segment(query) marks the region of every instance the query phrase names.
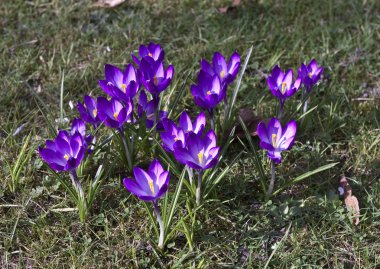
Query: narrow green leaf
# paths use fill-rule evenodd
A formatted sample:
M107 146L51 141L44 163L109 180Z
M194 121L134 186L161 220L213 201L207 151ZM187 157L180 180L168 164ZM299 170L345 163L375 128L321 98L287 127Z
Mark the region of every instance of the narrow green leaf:
M312 171L309 171L297 177L284 185L274 192L273 195L275 195L279 193L288 187L305 179L313 175L318 173L329 169L337 165L340 162L334 162L336 163L331 163L320 167Z

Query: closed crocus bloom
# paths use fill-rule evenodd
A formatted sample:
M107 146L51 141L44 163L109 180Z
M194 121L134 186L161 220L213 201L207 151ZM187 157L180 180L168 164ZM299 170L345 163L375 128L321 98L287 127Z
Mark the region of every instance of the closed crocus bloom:
M190 132L186 138L186 147L184 148L174 146L174 155L177 160L181 163L189 166L194 169L201 170L205 170L210 168L214 166L217 162L219 151L219 147L216 146L216 137L214 132L215 131L211 130L203 137L192 132Z
M148 46L142 45L140 45L139 49L139 53L140 59L136 57L133 53L131 55L134 62L138 65L140 65L141 59L145 57L149 57L153 59L155 61L162 62L164 58L164 52L162 48L159 44L151 43L150 42Z
M281 151L287 150L291 148L294 142L295 137L297 128L296 122L293 120L287 123L283 129L280 122L277 118L272 118L269 122L267 127L263 122L259 122L257 129L257 133L260 139L260 146L264 149L268 151L267 154L270 159L277 163L281 163Z
M99 80L99 84L102 89L110 96L117 99L127 103L135 96L139 88L139 76L137 72L132 64L128 64L124 72L112 65L106 63L105 68L105 80Z
M206 117L204 113L205 112L200 112L194 121L195 122L192 122L188 114L184 111L183 111L180 116L179 122L179 126L185 133L192 132L196 133L197 134L201 134L203 131L206 124Z
M118 128L122 127L124 123L128 121L131 115L133 110L133 106L132 102L128 102L124 105L114 98L113 97L110 101L103 97L98 97L97 102L97 107L99 115L99 118L103 121L106 126L113 128Z
M170 84L174 74L174 69L171 64L165 71L164 66L162 61L155 61L149 57L144 57L141 61L140 67L141 75L141 79L143 84L147 91L151 93L154 99L157 99L160 93L166 89Z
M317 61L314 58L308 65L302 64L298 71L298 74L302 81L302 82L305 86L307 92L310 92L313 86L317 83L320 78L320 77L323 72L323 67L318 67Z
M78 131L72 137L65 131L60 130L58 134L54 141L50 140L46 140L46 147L38 149L40 155L45 162L54 170L59 172L62 171L68 171L75 170L79 165L84 157L85 149L82 137Z
M222 90L220 80L217 74L212 77L203 71L201 70L198 76L198 85L191 85L191 92L194 98L194 102L203 109L207 110L212 113L212 111L217 104L223 99L225 95L225 91Z
M148 128L152 128L156 122L157 121L156 116L156 110L158 109L159 99L154 99L150 101L147 100L147 96L145 92L141 91L139 98L138 109L138 114L139 118L142 118L145 114L146 118L146 127ZM158 118L157 129L162 129L161 123L160 122L166 117L168 113L165 111L160 110L158 114L159 120Z
M185 135L184 131L180 128L178 128L174 122L172 120L168 119L163 119L162 123L164 131L160 133L161 139L163 143L163 147L166 151L170 152L174 152L174 145L175 143L177 147L184 147L185 145Z
M101 122L101 121L98 116L97 104L95 99L87 95L85 96L84 97L84 102L83 104L79 102L77 104L77 109L80 114L81 118L88 123L93 125L96 129L98 127Z
M159 161L155 159L151 163L147 172L138 167L133 167L134 180L130 178L126 178L122 181L126 189L135 195L140 199L146 201L152 201L154 202L164 195L168 189L170 175L168 171L165 171Z
M70 131L71 136L72 136L76 133L79 133L81 136L83 140L83 144L86 149L88 146L92 141L92 137L91 135L87 135L86 137L86 127L85 123L82 119L76 118L75 118L72 123L72 125Z
M228 64L223 55L219 52L215 52L212 61L212 65L206 61L207 60L202 59L201 64L201 70L207 73L211 76L217 74L221 82L223 88L234 81L236 77L240 67L240 55L236 52L233 53L230 58Z
M290 68L285 74L278 66L275 66L272 71L271 75L267 79L267 84L272 94L280 100L281 108L284 104L285 100L293 95L300 88L301 82L301 78L297 78L293 84L293 72Z

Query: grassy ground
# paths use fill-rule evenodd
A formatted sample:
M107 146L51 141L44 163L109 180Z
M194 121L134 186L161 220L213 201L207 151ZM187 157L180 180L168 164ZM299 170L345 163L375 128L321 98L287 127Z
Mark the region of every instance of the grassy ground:
M380 50L380 4L377 0L265 1L245 1L232 12L221 14L216 10L230 1L129 1L114 9L91 8L92 1L17 1L3 2L0 7L0 76L1 80L0 115L0 268L263 268L270 257L269 268L380 268L380 211L380 109ZM59 105L61 82L64 75L64 116L71 118L78 113L69 109L69 101L79 101L85 93L102 94L96 80L103 78L103 67L105 63L123 66L130 61L130 52L151 41L162 43L167 60L175 65L176 75L172 85L181 85L188 73L194 79L201 57L209 59L216 50L229 55L235 50L245 55L249 47L253 45L253 53L242 83L236 106L253 108L259 117L267 118L275 113L274 100L266 87L265 76L273 65L279 63L282 68L297 68L300 63L315 58L326 68L322 84L312 96L311 107L318 106L306 119L297 136L297 142L279 169L279 184L327 163L340 162L334 168L311 177L299 184L292 186L268 203L263 203L258 197L259 183L252 156L244 154L217 190L214 199L206 203L196 224L195 248L190 251L183 234L179 233L163 253L156 249L151 226L141 203L127 193L119 183L124 172L116 170L106 182L97 199L93 214L85 225L80 223L76 211L56 212L52 209L73 207L65 192L46 172L38 155L34 153L22 174L21 188L13 195L6 186L9 174L4 161L14 161L29 131L33 134L30 151L50 136L48 124L38 108L36 98L46 103L49 117L55 119L60 117ZM361 223L354 228L336 194L339 177L345 173L361 206ZM194 110L189 90L179 106ZM240 143L234 143L232 153L244 150ZM22 123L26 125L18 136L11 136ZM285 104L290 111L297 105L296 101Z

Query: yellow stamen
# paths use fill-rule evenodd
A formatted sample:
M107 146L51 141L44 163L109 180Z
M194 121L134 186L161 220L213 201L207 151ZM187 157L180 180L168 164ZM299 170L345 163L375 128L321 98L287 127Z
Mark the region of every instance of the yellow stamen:
M148 54L151 58L153 56L152 53L148 53Z
M202 152L199 152L198 154L198 158L199 164L202 164L203 162L203 158L204 156Z
M116 121L118 118L119 112L115 112L113 115Z
M123 92L126 93L126 84L122 84L121 87Z
M225 71L223 69L220 73L220 77L223 79L225 75Z
M282 94L284 94L286 90L286 84L287 86L286 82L282 82L282 86L281 90Z
M277 146L277 134L272 134L272 144L275 149Z
M178 141L180 139L176 137L175 136L174 141Z
M211 91L207 91L206 93L207 95L211 95Z
M148 183L151 191L153 195L155 194L154 185L152 180L150 179L148 179Z
M65 154L64 157L64 159L68 160L69 159L69 155L67 154Z
M94 119L97 115L97 111L96 107L93 111L93 113Z
M153 80L154 85L156 85L157 87L158 81L156 75L155 77L154 75Z
M312 78L312 72L309 72L308 74L309 78Z

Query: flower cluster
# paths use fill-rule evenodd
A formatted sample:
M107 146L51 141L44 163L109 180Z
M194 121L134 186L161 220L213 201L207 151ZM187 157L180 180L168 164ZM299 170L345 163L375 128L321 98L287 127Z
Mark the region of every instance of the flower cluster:
M273 96L275 96L279 101L279 111L278 118L273 117L266 126L265 122L260 122L257 127L257 133L260 140L260 147L267 151L267 155L272 161L272 175L267 194L271 195L273 191L275 176L275 163L281 163L281 152L289 149L293 146L297 128L296 120L290 120L283 128L280 121L283 116L285 101L296 93L300 89L302 84L304 85L307 97L308 96L313 86L316 85L323 71L323 67L318 67L316 60L314 58L307 66L302 64L298 71L298 76L293 82L293 70L289 69L284 73L279 66L275 66L267 79L267 84ZM304 109L304 113L306 112L308 100L305 100Z
M273 96L275 96L279 101L280 105L280 109L278 117L279 119L273 117L269 122L267 127L263 121L258 124L257 131L258 135L261 141L259 146L268 151L267 156L276 163L281 163L281 151L287 150L291 148L293 144L297 127L296 122L293 120L287 123L283 129L279 120L283 116L283 110L286 99L290 98L292 96L300 89L303 84L308 95L314 85L316 85L323 71L323 67L318 67L316 60L314 58L308 65L302 64L298 71L298 76L293 82L293 69L288 69L285 74L278 66L273 67L271 74L267 79L267 84Z
M163 123L164 131L160 133L164 149L174 154L177 161L194 169L199 170L205 170L211 168L216 164L219 151L219 147L216 146L216 137L213 129L204 134L204 130L206 123L206 118L203 112L200 113L193 122L185 111L181 113L178 127L171 119L166 119Z
M217 52L213 55L212 64L203 59L201 61L201 68L198 75L198 84L191 85L191 92L194 98L194 102L200 107L209 112L211 116L216 105L218 105L222 100L226 100L228 85L234 81L240 68L240 55L236 52L233 53L227 63L224 57L221 53Z

